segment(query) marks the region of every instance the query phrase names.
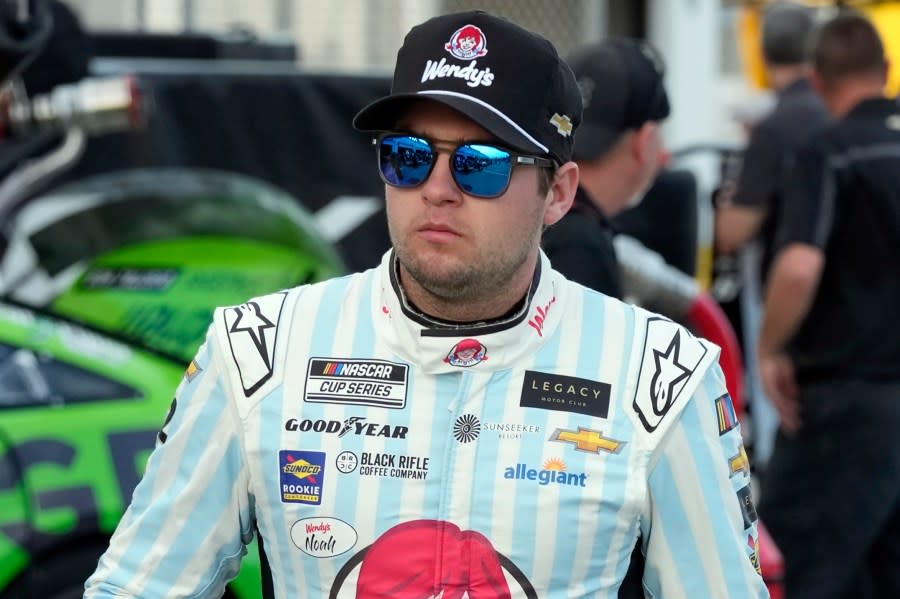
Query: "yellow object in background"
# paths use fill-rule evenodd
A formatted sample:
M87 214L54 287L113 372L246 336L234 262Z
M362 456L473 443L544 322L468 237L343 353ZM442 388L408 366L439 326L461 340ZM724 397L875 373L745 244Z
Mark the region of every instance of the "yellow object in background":
M768 79L763 58L760 31L761 27L762 13L760 6L743 7L738 13L736 26L738 50L745 76L752 86L757 89L765 89L769 87Z
M880 33L887 57L890 64L889 78L885 92L892 97L900 93L900 1L882 1L880 2L851 2L847 4L868 16ZM762 54L760 31L764 3L754 3L739 9L737 16L737 44L745 77L754 88L767 89L769 85ZM833 9L835 2L827 2L808 0L805 4L823 9Z
M887 58L890 63L889 77L886 92L891 97L896 96L900 91L900 2L883 2L859 8L872 20L878 30L885 48Z

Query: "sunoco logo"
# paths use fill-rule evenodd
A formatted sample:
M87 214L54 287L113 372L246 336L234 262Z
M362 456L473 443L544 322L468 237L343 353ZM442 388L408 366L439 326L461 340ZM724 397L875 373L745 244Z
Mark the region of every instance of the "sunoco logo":
M351 417L341 421L335 420L289 419L285 424L285 430L290 431L312 432L334 434L340 437L350 434L362 436L406 439L409 427L368 422L365 417Z

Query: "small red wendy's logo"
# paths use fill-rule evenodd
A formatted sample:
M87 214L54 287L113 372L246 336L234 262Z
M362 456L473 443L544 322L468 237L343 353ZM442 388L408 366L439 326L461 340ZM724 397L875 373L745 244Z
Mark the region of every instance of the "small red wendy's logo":
M470 367L488 359L486 354L487 350L479 341L475 339L467 338L457 343L451 350L445 358L444 362L456 367Z
M482 30L476 26L469 24L455 31L448 42L444 46L446 51L456 58L463 60L472 60L487 55L486 38Z

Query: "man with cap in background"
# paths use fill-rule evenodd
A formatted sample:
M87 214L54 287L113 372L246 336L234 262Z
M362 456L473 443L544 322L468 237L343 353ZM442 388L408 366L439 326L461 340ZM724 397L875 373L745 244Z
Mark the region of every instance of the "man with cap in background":
M642 40L618 38L587 46L574 53L568 60L577 79L584 106L583 121L576 136L573 158L579 167L579 186L572 209L562 220L544 233L542 246L554 267L570 279L613 297L623 298L623 283L613 244L614 232L608 221L626 208L638 204L668 160L659 131L659 123L669 115L669 102L663 83L663 63L654 49Z
M373 270L268 295L216 311L209 335L184 377L144 478L84 594L87 599L219 597L237 570L244 547L256 533L264 550L265 597L458 598L617 597L638 537L648 564L643 582L648 594L706 599L766 597L758 570L756 521L737 422L727 400L717 348L674 323L564 279L539 249L541 232L564 216L575 196L579 168L572 160L573 136L581 120L581 101L574 75L548 40L484 11L468 11L433 18L411 29L398 53L391 94L366 106L354 119L355 128L372 134L377 168L384 182L392 247Z
M717 253L725 255L737 252L738 263L741 274L740 327L744 345L744 357L748 379L748 393L754 420L754 459L763 477L773 445L777 420L774 410L759 383L755 349L760 319L761 290L773 257L776 232L784 208L783 200L796 154L814 132L825 126L828 116L824 104L811 86L809 44L815 24L814 9L795 2L777 1L764 8L761 32L761 46L769 81L777 96L777 102L770 114L754 125L735 180L728 176L715 197L715 244Z
M576 136L573 158L579 166L579 186L571 209L559 222L546 230L542 239L542 247L554 268L570 279L612 297L623 299L625 286L613 239L615 232L609 220L629 205L638 203L664 162L663 155L653 155L657 149L662 150L656 123L669 115L668 98L662 83L662 63L652 48L641 40L622 38L602 41L579 49L567 60L577 79L583 102L582 122ZM629 569L619 593L621 599L643 597L644 560L638 538ZM633 99L646 99L655 96L653 102L644 102L641 109L632 103Z
M777 96L777 102L772 112L753 127L737 181L719 192L716 203L715 238L717 251L724 254L733 253L759 234L762 242L762 253L758 275L761 282L771 262L775 234L784 191L796 153L812 134L827 123L828 115L824 105L810 84L809 43L815 24L814 9L795 2L778 1L766 7L761 28L761 45L769 81Z

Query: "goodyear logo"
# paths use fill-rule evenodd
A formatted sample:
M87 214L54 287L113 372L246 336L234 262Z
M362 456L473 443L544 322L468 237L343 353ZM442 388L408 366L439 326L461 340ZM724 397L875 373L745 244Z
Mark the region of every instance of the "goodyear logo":
M310 358L308 365L303 401L314 403L324 403L400 409L405 407L407 391L408 365L380 360L332 359Z
M314 451L295 451L281 450L279 454L279 467L281 500L285 503L298 503L312 505L321 505L321 494L324 483L326 453Z

